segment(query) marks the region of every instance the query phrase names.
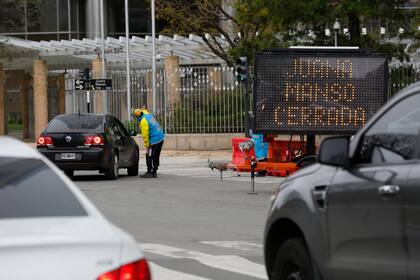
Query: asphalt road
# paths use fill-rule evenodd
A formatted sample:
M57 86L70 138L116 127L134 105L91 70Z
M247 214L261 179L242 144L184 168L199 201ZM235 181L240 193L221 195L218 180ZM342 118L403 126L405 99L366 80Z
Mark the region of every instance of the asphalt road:
M101 176L91 172L76 172L75 182L96 205L110 221L127 231L134 236L151 264L153 279L174 280L238 280L267 279L263 264L262 241L263 230L270 197L273 189L283 179L279 178L257 178L256 189L259 195L249 195L250 179L246 174L238 178L236 173L225 173L223 183L219 178L219 174L205 167L205 159L195 156L173 156L164 158L158 179L143 179L123 175L116 181L107 181Z

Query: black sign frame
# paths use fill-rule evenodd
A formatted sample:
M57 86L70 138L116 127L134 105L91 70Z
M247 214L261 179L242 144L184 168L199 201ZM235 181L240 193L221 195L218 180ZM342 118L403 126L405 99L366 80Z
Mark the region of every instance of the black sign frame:
M112 79L93 79L88 82L90 82L90 86L91 90L112 90Z
M361 126L355 128L351 128L335 126L330 126L323 128L318 128L307 126L298 125L292 128L289 124L283 127L279 125L276 127L268 125L267 127L258 126L261 121L259 114L259 109L261 105L259 98L259 83L261 82L259 78L261 65L261 59L273 58L273 60L281 58L290 58L313 57L328 58L330 57L335 59L344 58L350 59L357 58L370 59L368 58L380 59L383 61L382 70L378 76L382 81L383 89L378 91L377 105L367 117L366 122L378 110L385 104L388 90L388 57L383 54L373 52L369 50L349 49L322 49L306 48L300 49L292 48L290 49L271 49L255 53L253 83L253 109L254 113L253 124L253 131L257 133L272 134L306 134L311 135L315 134L324 135L332 135L336 134L345 135L350 135L355 133ZM272 112L273 119L270 121L275 122L274 117L275 112ZM271 67L276 68L275 62ZM272 71L269 69L262 69L265 71Z
M78 78L79 79L74 79L74 89L80 91L84 91L88 89L87 81L88 82L86 79ZM80 85L79 83L80 81Z

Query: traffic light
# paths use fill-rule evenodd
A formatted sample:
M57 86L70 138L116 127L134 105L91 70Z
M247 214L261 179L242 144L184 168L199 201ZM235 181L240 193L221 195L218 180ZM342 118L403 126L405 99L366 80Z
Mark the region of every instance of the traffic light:
M90 80L90 70L89 68L85 68L83 71L83 79L88 80Z
M240 82L244 82L247 80L248 72L248 62L247 57L239 57L236 62L237 64L236 70L237 74L237 81Z

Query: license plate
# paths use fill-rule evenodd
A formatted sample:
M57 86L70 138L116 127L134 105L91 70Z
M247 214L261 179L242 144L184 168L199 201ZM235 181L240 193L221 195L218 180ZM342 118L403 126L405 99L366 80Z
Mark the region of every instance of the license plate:
M61 155L61 159L64 160L75 160L76 158L76 154L74 153L62 153Z

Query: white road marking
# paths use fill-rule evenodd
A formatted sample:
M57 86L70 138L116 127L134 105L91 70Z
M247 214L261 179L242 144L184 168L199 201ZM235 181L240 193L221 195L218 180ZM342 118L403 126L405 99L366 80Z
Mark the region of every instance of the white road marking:
M152 262L149 262L150 270L151 268L152 279L165 280L210 280L210 279L177 271L168 269L158 265Z
M245 258L233 255L212 255L199 252L158 244L152 244L139 244L143 252L155 254L171 258L182 259L192 259L210 267L257 278L263 279L267 279L266 271L263 265L250 261Z
M201 241L200 243L208 245L211 245L223 248L235 249L240 250L247 251L251 251L254 249L259 249L263 247L261 244L256 244L248 242L242 241Z

